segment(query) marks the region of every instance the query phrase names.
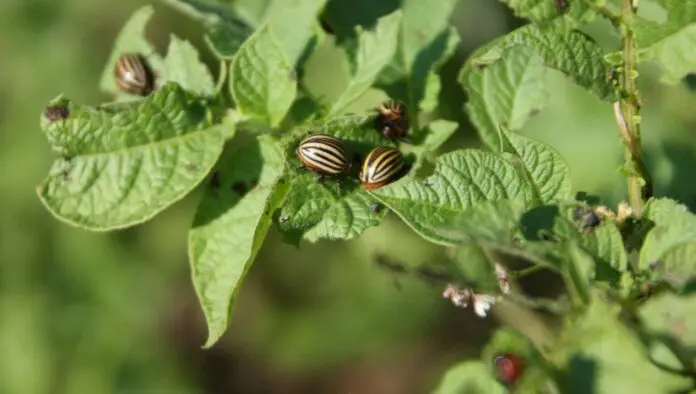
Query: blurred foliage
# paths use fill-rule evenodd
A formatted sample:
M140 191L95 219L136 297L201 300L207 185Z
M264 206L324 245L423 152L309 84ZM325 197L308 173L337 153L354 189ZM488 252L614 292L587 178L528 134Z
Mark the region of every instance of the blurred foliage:
M239 297L229 332L212 350L200 350L207 332L189 278L185 236L200 195L190 196L145 225L113 234L89 233L55 221L36 198L35 189L53 160L43 137L38 131L38 115L58 91L79 102L102 102L105 98L98 90L102 70L121 25L142 2L131 1L104 3L82 0L8 0L0 4L0 138L1 191L0 206L0 394L69 393L316 393L339 392L394 394L422 393L435 388L444 370L452 363L479 354L495 323L492 319L481 320L468 310L455 309L440 299L440 288L407 278L402 279L374 264L378 252L411 266L444 260L443 250L422 240L392 216L354 241L303 243L299 249L283 244L281 235L273 232L264 244ZM575 189L601 196L610 207L625 198L625 180L616 169L624 159L610 107L552 70L545 77L551 97L547 106L524 126L520 133L552 145L567 159ZM696 162L694 138L696 97L690 85L664 86L654 66L645 66L639 79L643 96L643 141L657 196L670 196L696 209L696 186L689 175ZM440 151L480 144L464 112L464 93L456 81L460 66L473 49L521 24L503 4L489 0L460 0L450 18L461 38L454 56L442 68L439 115L461 125ZM349 82L351 69L329 35L307 61L303 82L316 97L337 98ZM172 31L194 43L216 76L219 66L205 47L200 26L158 4L147 34L162 52ZM373 25L377 18L395 9L393 0L364 0L348 6L349 0L331 0L328 7L347 19L336 26ZM381 101L384 93L374 90L350 105L352 110L369 109ZM616 49L616 37L597 35L605 21L598 20L586 27L606 49ZM539 292L555 293L558 281L532 277L524 284ZM249 18L263 1L243 1ZM359 10L366 3L377 3L370 14ZM343 26L338 35L351 33Z

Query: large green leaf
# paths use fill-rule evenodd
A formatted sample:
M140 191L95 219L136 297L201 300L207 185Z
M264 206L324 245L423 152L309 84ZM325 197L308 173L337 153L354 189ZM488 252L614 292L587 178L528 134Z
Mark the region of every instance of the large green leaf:
M287 151L288 165L291 170L288 175L292 185L292 189L280 213L279 226L289 242L296 243L303 237L312 242L321 239L351 239L361 234L366 228L378 225L386 213L386 209L375 213L370 208L377 201L360 187L355 175L359 169L355 164L351 176L317 182L317 175L304 169L295 154L296 146L305 135L319 133L332 135L342 140L346 145L347 150L354 153L357 160L376 146L394 146L393 142L386 140L373 126L374 116L346 116L333 119L322 125L311 126L301 134L288 137ZM340 186L336 180L341 180Z
M370 193L391 209L411 227L422 236L434 242L449 244L453 241L442 235L439 229L450 221L452 217L481 202L514 198L518 197L531 202L532 194L529 186L510 162L495 154L474 150L458 150L438 157L434 173L425 179L419 179L409 176Z
M648 300L640 309L640 313L645 329L651 334L664 341L678 343L681 358L688 363L687 367L693 370L696 366L696 294L691 294L680 296L669 293L663 293Z
M520 160L520 165L531 185L535 198L541 203L548 203L554 201L560 201L570 198L572 188L569 168L563 157L552 146L501 130L501 136L506 150Z
M38 188L39 198L53 214L66 222L94 230L106 230L125 227L145 221L187 194L205 177L220 155L224 141L221 128L211 126L211 117L203 102L182 89L176 83L170 83L141 102L132 102L103 107L76 106L60 97L51 104L66 106L70 113L68 119L56 121L42 119L42 127L52 147L61 157L54 164L49 175Z
M160 75L164 67L163 61L160 55L156 53L155 48L149 43L145 37L145 29L148 22L154 13L153 7L149 5L137 9L123 27L115 41L114 46L102 74L100 81L100 89L106 93L125 97L129 97L117 88L114 77L114 68L119 58L123 53L130 52L136 52L144 55L155 74Z
M642 18L637 18L634 24L636 39L640 49L641 60L655 59L663 70L663 81L670 83L677 83L686 75L696 71L696 53L693 49L696 44L696 0L656 0L657 3L663 7L667 13L667 20L662 23Z
M468 73L461 73L459 81L468 92L468 101L466 105L467 114L477 129L482 140L487 146L495 151L501 151L502 147L499 131L500 126L505 126L512 130L519 130L533 113L541 109L546 103L548 95L545 89L545 68L543 59L530 48L519 45L512 47L504 52L499 60L487 67L474 69Z
M494 376L492 368L481 361L471 361L465 361L450 368L445 374L438 386L432 393L437 394L505 394L509 392L507 388L497 381Z
M607 304L594 297L588 309L579 319L574 319L568 323L558 343L553 349L555 362L568 373L560 390L564 393L611 393L624 394L641 392L650 393L674 393L689 387L689 378L664 371L656 366L646 357L645 350L636 334L621 323L618 318L620 307Z
M288 191L287 185L278 182L283 173L284 157L282 149L276 141L268 136L261 136L247 142L236 150L225 156L216 175L200 205L189 236L189 252L194 285L208 323L209 335L205 347L210 347L220 338L227 328L236 295L247 272L253 262L271 224L274 212L282 203Z
M268 25L264 25L244 43L230 66L231 72L230 90L236 102L238 110L243 114L257 118L273 127L278 126L290 108L297 92L296 76L292 65L288 60L273 31Z
M372 86L381 70L393 59L396 52L401 21L401 11L397 11L379 19L374 31L367 31L359 30L357 47L349 54L353 67L351 80L347 88L339 97L330 109L329 116L338 115L348 106L356 100L368 89Z
M228 60L232 59L241 46L244 41L252 34L253 30L249 22L237 14L230 6L208 2L201 0L159 0L180 12L196 20L202 24L206 31L205 39L208 44L217 57L224 60Z
M615 101L618 96L609 78L611 68L603 59L604 54L602 49L593 39L583 32L568 28L567 24L559 23L543 25L525 25L477 50L472 54L461 72L459 80L466 81L469 73L474 72L477 68L484 67L500 59L507 48L518 45L523 45L537 53L543 60L547 67L560 71L569 77L576 84L592 91L601 99L607 101Z

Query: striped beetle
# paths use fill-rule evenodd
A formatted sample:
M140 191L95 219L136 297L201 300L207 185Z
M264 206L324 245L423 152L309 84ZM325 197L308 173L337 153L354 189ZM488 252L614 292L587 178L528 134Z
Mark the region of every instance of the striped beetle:
M368 153L363 162L359 176L362 187L367 190L375 189L383 186L391 182L401 172L405 165L402 153L396 149L388 147L377 147Z
M123 92L136 95L146 96L154 90L154 82L155 77L153 72L144 56L139 53L125 53L117 61L114 68L114 76L117 87Z
M407 118L405 105L402 102L391 100L385 102L377 108L378 115L375 120L377 129L387 138L391 139L404 137L409 127L409 122Z
M325 176L333 176L348 172L351 166L344 145L342 141L332 136L323 134L314 134L306 137L300 142L296 150L297 155L304 167L311 171L321 175L320 180Z

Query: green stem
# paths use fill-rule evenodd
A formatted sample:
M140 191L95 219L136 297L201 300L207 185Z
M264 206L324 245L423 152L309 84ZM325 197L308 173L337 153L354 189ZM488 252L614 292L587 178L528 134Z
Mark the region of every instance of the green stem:
M641 146L640 119L640 98L636 83L637 46L632 25L636 10L633 0L622 0L621 15L622 24L620 28L622 36L623 67L621 75L622 97L615 105L614 112L625 148L626 165L631 170L628 179L628 188L629 202L635 213L640 215L643 205L652 195L652 182L643 158L643 154Z
M616 27L620 26L621 22L621 16L602 5L598 4L593 0L585 0L585 4L607 19Z

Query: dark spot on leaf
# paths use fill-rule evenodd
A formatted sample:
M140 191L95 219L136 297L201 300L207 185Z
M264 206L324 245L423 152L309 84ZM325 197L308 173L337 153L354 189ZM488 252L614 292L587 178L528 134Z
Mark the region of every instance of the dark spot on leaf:
M326 18L326 15L322 15L319 20L320 24L321 27L324 32L328 34L335 34L335 32L333 28L328 22Z
M221 184L220 177L220 176L218 172L214 172L211 177L210 181L210 185L211 189L216 190L220 188L220 182Z
M187 163L185 166L186 170L191 171L195 171L199 168L198 167L196 164L192 163Z
M236 182L231 185L231 189L235 192L240 195L244 195L247 191L248 190L247 185L243 182L239 181L241 182Z
M473 60L472 62L472 66L478 69L483 69L487 68L489 64L477 60Z
M69 109L64 105L55 105L53 106L47 106L44 112L44 117L50 121L65 120L69 115Z

